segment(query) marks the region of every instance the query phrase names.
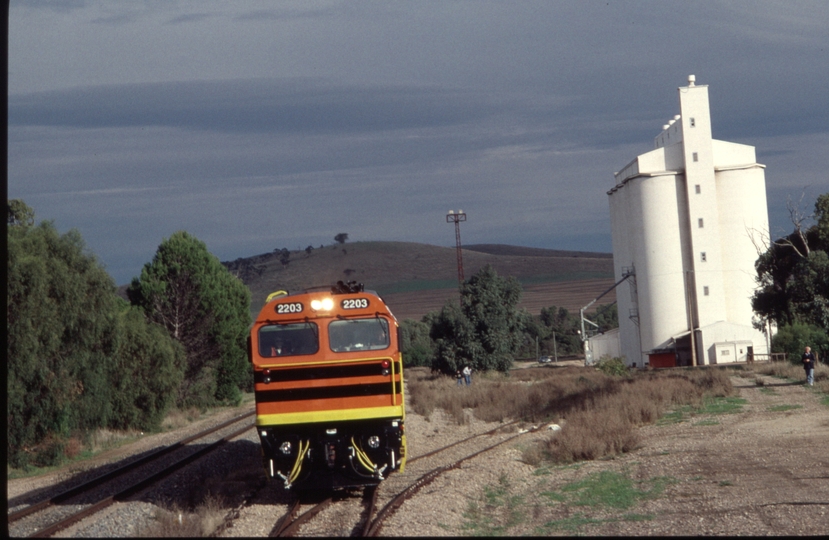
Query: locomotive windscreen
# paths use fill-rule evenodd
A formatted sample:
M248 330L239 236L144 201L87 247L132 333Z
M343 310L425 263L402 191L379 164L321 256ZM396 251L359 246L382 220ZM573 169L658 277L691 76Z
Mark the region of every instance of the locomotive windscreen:
M259 331L259 354L263 357L310 355L317 353L319 349L319 332L316 324L308 322L290 324L270 325L261 327Z
M332 321L328 327L330 347L333 352L343 352L365 350L380 350L388 348L390 344L388 321L378 317L373 318L340 320Z

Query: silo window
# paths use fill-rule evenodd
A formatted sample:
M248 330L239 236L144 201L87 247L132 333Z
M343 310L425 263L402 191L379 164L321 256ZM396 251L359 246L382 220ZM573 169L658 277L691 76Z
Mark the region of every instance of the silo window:
M690 119L689 117L690 127L695 127L695 118L691 117Z
M703 218L699 218L698 221L698 226L699 228L703 228L704 226Z
M695 192L696 194L700 194L701 192L701 186L698 184L696 184L695 187Z
M701 252L700 256L701 262L706 262L707 258L706 252Z
M709 288L708 286L704 286L703 289L704 296L708 296L709 294Z
M694 162L698 162L698 154L699 153L695 152L692 154L692 158Z

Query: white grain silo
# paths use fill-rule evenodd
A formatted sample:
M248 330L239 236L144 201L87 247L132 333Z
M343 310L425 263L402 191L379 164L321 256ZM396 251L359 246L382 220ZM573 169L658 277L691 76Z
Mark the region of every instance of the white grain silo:
M637 157L615 175L616 185L608 192L610 208L616 281L629 276L617 289L620 326L620 347L629 364L658 366L727 363L747 360L751 354L767 354L766 336L752 327L751 295L755 289L754 266L762 240L768 238L768 221L765 191L764 166L756 163L754 147L712 139L707 85L696 86L692 75L687 86L679 88L680 113L667 123L654 142L655 149Z

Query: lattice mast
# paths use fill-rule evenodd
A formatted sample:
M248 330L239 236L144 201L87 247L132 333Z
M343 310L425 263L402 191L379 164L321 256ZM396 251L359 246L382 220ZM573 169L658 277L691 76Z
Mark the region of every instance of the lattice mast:
M459 291L461 290L464 280L464 276L462 256L462 249L460 233L460 222L466 221L466 214L460 210L456 213L451 209L447 214L446 219L447 223L454 223L455 225L456 246L458 274Z

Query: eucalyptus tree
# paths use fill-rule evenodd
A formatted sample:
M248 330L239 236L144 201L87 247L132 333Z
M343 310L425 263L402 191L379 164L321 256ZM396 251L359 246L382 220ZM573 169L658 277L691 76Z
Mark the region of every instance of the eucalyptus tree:
M527 313L517 308L522 292L521 284L513 277L503 278L489 264L462 284L460 293L460 306L450 302L437 314L432 317L430 334L436 346L434 367L445 372L451 372L466 364L480 371L493 370L508 371L513 364L515 351L519 349L524 338L523 332L529 318Z
M770 247L760 255L755 265L759 287L752 299L753 308L763 321L769 320L780 326L798 323L810 324L829 331L829 193L818 196L812 217L816 223L806 228L803 220L793 219L795 230L790 234L771 243Z
M84 437L97 427L151 429L158 426L180 381L183 356L160 328L126 312L126 302L118 298L113 280L86 247L77 230L61 235L50 221L34 225L34 212L20 200L9 204L10 216L7 234L7 437L10 465L17 467L29 464L50 465L62 460L65 441L72 436Z

